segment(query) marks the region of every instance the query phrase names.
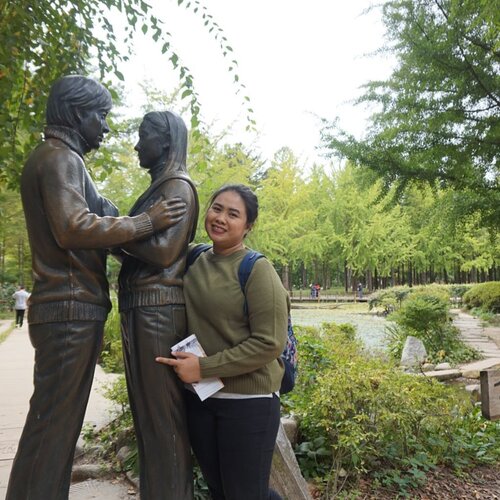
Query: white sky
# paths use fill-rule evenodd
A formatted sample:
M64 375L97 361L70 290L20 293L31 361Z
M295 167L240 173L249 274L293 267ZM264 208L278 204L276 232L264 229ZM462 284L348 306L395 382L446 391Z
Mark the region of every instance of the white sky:
M245 134L246 117L242 99L236 96L231 74L227 70L230 59L224 60L218 45L203 25L202 19L173 0L149 0L155 7L154 13L163 20L173 36L173 47L193 74L202 105L202 117L215 133L227 127L232 133L227 142L240 141L253 147L269 160L280 147L288 146L309 166L315 161L322 161L316 148L320 143L320 117L331 119L339 115L342 127L358 136L363 133L368 110L353 106L352 102L361 92L359 87L368 81L388 77L393 61L383 56L366 56L382 46L384 30L378 9L363 16L363 11L372 4L371 0L204 0L204 4L224 31L239 66L237 71L246 88L255 115L259 136ZM132 109L142 100L136 83L149 77L155 85L169 92L179 84L168 58L146 37L136 36L136 54L126 66L122 67Z

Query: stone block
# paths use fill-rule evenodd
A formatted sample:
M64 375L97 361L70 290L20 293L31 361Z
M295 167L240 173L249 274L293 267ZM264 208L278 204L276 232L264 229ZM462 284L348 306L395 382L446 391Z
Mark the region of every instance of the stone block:
M273 458L270 482L270 486L284 499L303 500L312 500L307 484L302 475L293 450L282 424L280 423L279 431L277 436Z
M451 368L451 367L450 363L444 362L436 365L435 370L437 371L446 370L450 370Z
M434 364L430 363L424 363L421 368L423 372L425 372L434 371L436 368Z
M281 423L290 442L293 448L297 444L298 432L298 423L294 418L288 417L281 418Z
M481 400L481 388L479 384L472 384L465 386L465 390L470 394L471 398L474 404L475 403Z
M406 367L412 367L417 366L423 363L427 357L427 353L424 345L422 341L417 338L409 335L406 339L402 352L400 364Z
M441 381L450 380L455 378L459 378L462 374L460 370L456 369L453 369L449 370L445 370L433 371L425 373L425 376Z

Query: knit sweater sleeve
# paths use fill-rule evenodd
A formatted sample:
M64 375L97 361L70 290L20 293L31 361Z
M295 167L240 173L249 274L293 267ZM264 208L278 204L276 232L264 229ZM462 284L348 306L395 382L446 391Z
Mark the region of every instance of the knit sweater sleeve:
M245 293L248 309L246 318L242 308L240 313L247 325L247 335L241 337L241 341L237 341L232 346L200 359L200 363L202 378L217 377L233 377L254 371L277 359L282 352L286 341L288 314L288 295L270 262L265 259L261 259L256 262L247 283ZM242 335L241 331L233 331L226 334Z

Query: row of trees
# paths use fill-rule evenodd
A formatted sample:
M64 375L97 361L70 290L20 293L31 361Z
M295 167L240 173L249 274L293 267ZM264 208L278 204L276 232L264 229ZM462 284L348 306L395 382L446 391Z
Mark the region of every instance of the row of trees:
M414 186L396 199L395 189L384 191L383 183L370 170L348 163L344 166L335 168L331 165L316 165L308 176L304 177L302 164L287 147L277 152L270 167L266 169L259 157L247 151L241 144L217 146L216 141L204 136L202 148L193 140L190 158L191 174L197 183L203 208L214 189L225 183L243 182L252 185L259 195L260 213L258 222L247 244L266 254L278 268L287 288L307 287L310 282L318 282L325 287L340 286L351 289L361 280L368 289L403 284L420 284L432 282L477 282L500 277L500 243L496 240L494 232L480 224L478 213L465 218L458 210L466 195L449 188L434 186ZM99 181L102 192L116 202L122 213L126 212L149 183L149 177L131 153L138 124L122 122L121 129L130 131L94 155L89 164L96 178L100 178L104 171L99 164L114 165L113 172ZM29 282L29 255L19 199L15 193L4 193L0 198L0 211L5 214L0 223L0 270L4 279ZM206 238L201 220L197 240ZM117 268L112 263L110 273L115 274Z

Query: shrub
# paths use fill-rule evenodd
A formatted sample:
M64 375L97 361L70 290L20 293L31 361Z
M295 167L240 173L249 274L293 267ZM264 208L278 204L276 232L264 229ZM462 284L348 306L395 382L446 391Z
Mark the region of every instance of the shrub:
M497 282L488 282L475 285L463 295L463 299L465 306L470 309L475 307L481 309L486 312L496 313L500 313L500 282L496 281Z
M16 291L17 287L12 283L4 283L0 285L0 312L4 312L8 313L8 312L12 311L14 305L14 301L12 298L12 294Z
M99 362L106 371L114 373L124 373L124 364L122 350L122 346L120 324L120 314L118 310L118 306L116 297L112 298L113 307L109 314L105 325L103 345Z
M450 305L448 292L441 287L428 286L419 288L406 298L398 311L391 314L390 319L395 323L386 328L388 351L394 359L399 359L407 336L412 335L422 340L426 348L429 360L434 362L445 361L453 363L463 362L480 358L479 353L474 349L466 345L461 339L459 332L451 323L449 312Z
M320 484L325 498L331 498L347 483L351 483L364 474L368 474L386 486L395 486L402 492L424 481L426 471L437 464L461 467L476 462L495 461L499 459L499 424L483 420L472 408L465 392L424 377L402 373L392 363L386 362L363 351L362 346L345 331L344 326L323 325L320 331L297 329L300 345L300 370L296 388L286 400L287 407L300 418L300 442L296 450L299 463L305 475Z
M389 314L395 311L400 307L402 302L412 290L411 288L403 286L399 287L394 287L386 289L373 293L369 301L369 309L371 310L381 308L384 314Z
M454 285L449 285L449 288L451 297L459 298L463 298L463 295L470 289L472 285L466 284L452 284Z

